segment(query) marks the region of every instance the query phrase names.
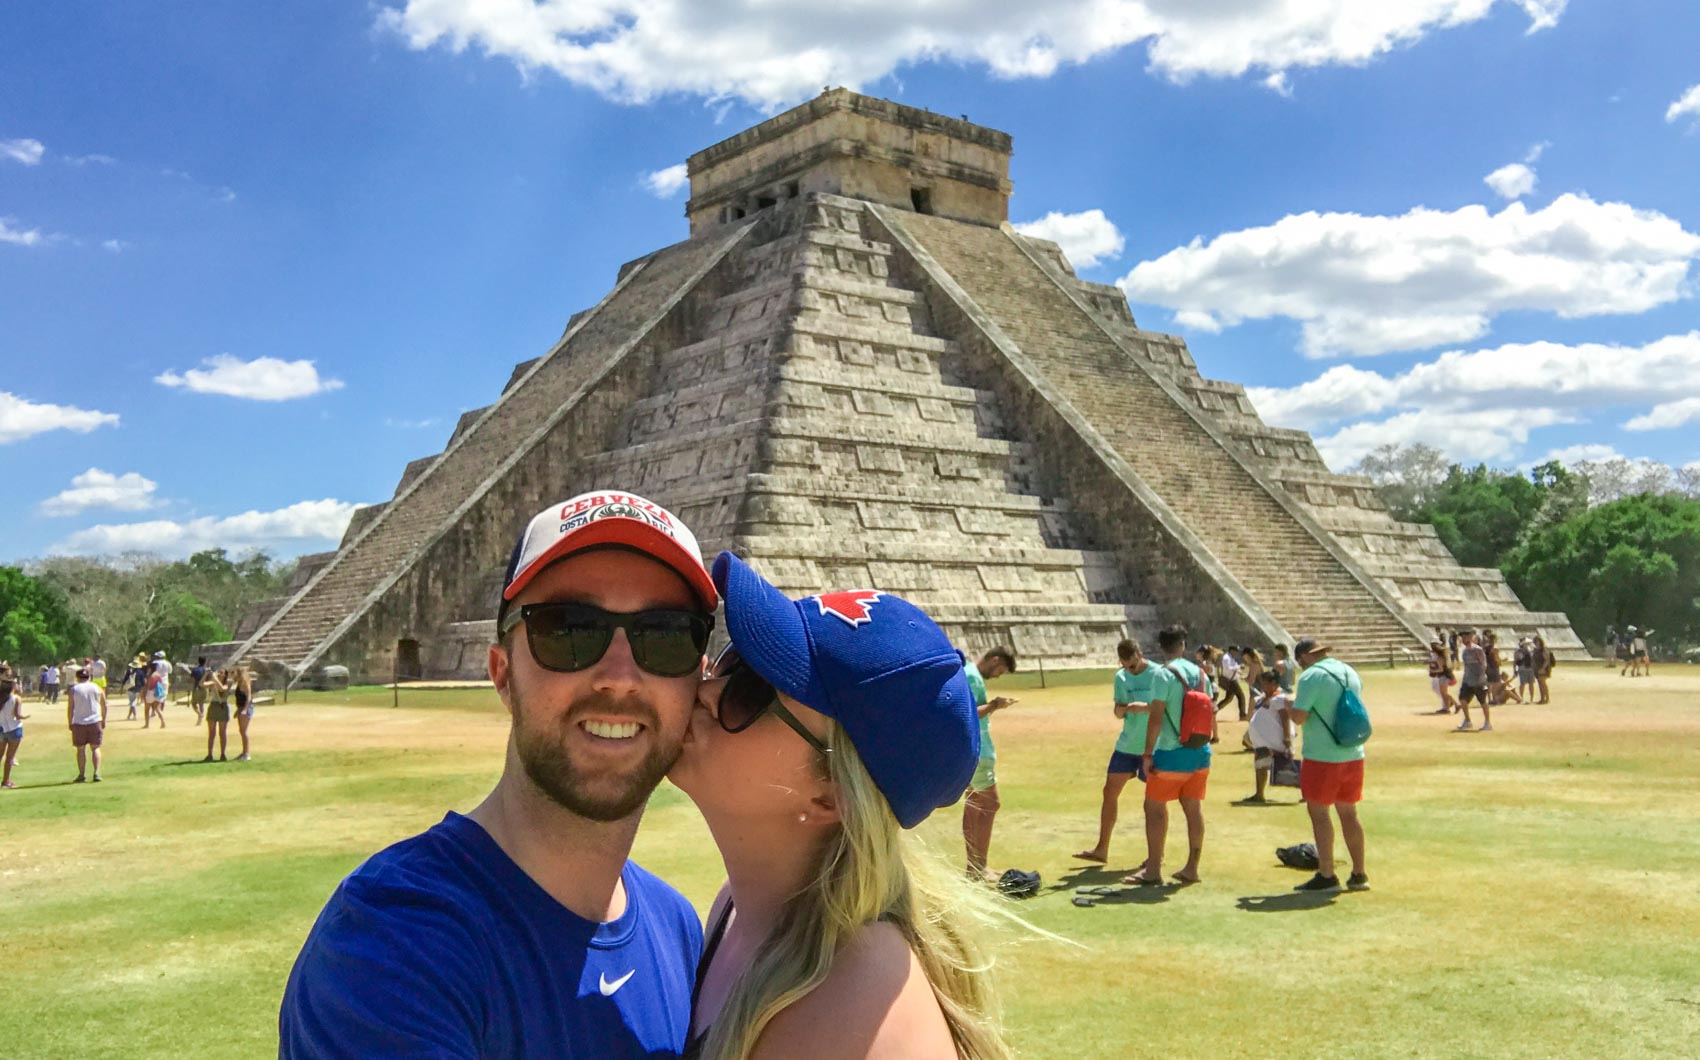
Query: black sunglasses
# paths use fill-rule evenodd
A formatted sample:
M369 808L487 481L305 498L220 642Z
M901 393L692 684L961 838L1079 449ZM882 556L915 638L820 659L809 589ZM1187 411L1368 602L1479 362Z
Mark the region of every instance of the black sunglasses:
M712 615L686 610L649 610L632 613L614 613L584 602L547 602L522 605L508 614L499 625L499 636L504 637L516 625L524 621L530 653L542 668L557 672L577 672L595 665L605 654L617 629L624 629L636 665L649 673L664 677L681 677L699 671L714 622Z
M727 680L719 698L718 721L723 730L730 734L737 734L749 728L765 714L773 714L786 724L822 755L829 754L831 749L805 727L799 719L783 705L771 684L744 661L730 643L721 653L712 667L711 676Z

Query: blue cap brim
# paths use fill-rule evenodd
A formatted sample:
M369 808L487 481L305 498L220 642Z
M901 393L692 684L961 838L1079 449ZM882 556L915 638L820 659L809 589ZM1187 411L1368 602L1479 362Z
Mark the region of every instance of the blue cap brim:
M715 561L711 575L724 603L727 630L741 657L778 691L825 714L824 706L809 700L819 698L809 694L813 685L809 636L799 606L732 553L722 551Z

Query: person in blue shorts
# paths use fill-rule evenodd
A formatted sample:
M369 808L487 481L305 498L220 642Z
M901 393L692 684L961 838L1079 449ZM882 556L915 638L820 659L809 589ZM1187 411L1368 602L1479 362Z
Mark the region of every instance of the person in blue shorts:
M633 494L601 490L539 512L520 537L507 571L487 670L511 720L503 772L493 791L468 814L449 813L439 824L370 857L340 884L312 928L289 976L279 1016L280 1057L450 1057L605 1058L678 1056L687 1045L694 975L702 948L701 923L685 898L627 858L647 800L681 752L698 690L718 596L692 533L666 509Z
M1122 727L1108 764L1102 795L1099 836L1096 846L1074 854L1076 858L1101 864L1107 863L1111 838L1119 815L1119 796L1129 781L1136 777L1143 783L1146 779L1143 760L1146 748L1148 719L1153 703L1166 704L1168 684L1174 679L1166 670L1149 662L1136 640L1124 639L1116 646L1121 667L1114 677L1113 715L1122 721Z

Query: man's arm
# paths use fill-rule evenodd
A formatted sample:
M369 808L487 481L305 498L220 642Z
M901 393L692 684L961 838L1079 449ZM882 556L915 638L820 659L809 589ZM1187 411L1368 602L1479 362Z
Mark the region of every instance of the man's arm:
M104 728L107 721L107 700L105 692L103 688L99 693L100 697L101 717L101 727Z

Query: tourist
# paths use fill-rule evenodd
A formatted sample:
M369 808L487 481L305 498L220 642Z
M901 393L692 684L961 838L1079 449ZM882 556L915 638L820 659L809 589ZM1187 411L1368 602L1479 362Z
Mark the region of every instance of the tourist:
M1019 701L1011 697L1000 697L989 700L985 682L1016 671L1016 658L1011 648L999 646L985 653L977 663L965 663L963 669L978 713L979 757L964 804L962 827L966 851L967 871L973 877L993 882L997 877L986 868L994 821L1001 805L996 781L995 754L989 724L990 715Z
M1278 754L1290 760L1292 753L1292 735L1288 712L1289 698L1280 692L1278 675L1273 670L1261 672L1256 679L1258 697L1250 718L1248 733L1253 753L1255 792L1239 803L1255 805L1266 803L1266 786L1276 766Z
M107 663L97 654L89 658L88 665L91 681L105 693L108 684L107 679Z
M50 663L41 668L39 679L39 684L43 700L47 703L52 704L57 702L59 694L60 670L56 664Z
M1517 679L1517 702L1524 702L1535 696L1535 671L1533 661L1533 642L1531 638L1526 637L1521 639L1513 655L1513 664Z
M87 670L78 670L76 674L77 682L71 687L68 697L67 720L76 754L78 770L74 783L81 783L90 778L87 766L92 763L92 782L101 782L101 750L107 713L106 693L91 682Z
M16 680L9 676L0 680L0 761L0 788L15 788L16 784L11 779L12 770L24 733L22 722L31 716L22 711L22 697L17 694Z
M1651 676L1650 653L1648 640L1653 630L1638 630L1632 625L1630 629L1632 633L1631 646L1632 665L1631 676Z
M1184 693L1189 690L1209 694L1207 680L1197 665L1185 658L1186 627L1173 624L1159 632L1159 646L1165 658L1164 667L1175 679L1164 690L1165 697L1148 715L1146 750L1143 765L1146 774L1145 811L1148 857L1142 869L1122 879L1125 884L1162 885L1161 868L1169 821L1168 803L1179 800L1187 825L1189 852L1185 867L1172 878L1183 885L1197 883L1205 828L1202 806L1206 791L1211 759L1211 747L1186 748L1178 741Z
M144 728L151 728L151 719L157 715L162 729L166 726L164 709L169 689L169 665L165 660L165 652L155 652L146 679L144 702Z
M146 657L142 653L138 653L125 673L125 683L128 690L129 708L127 720L136 720L136 699L144 695L147 676L150 670Z
M1496 634L1491 630L1484 630L1480 638L1481 646L1486 656L1486 680L1488 691L1488 702L1493 705L1504 703L1506 682L1502 678L1502 661L1497 645Z
M196 725L201 724L204 719L207 707L208 696L210 689L206 681L209 674L206 657L198 657L197 664L191 668L189 674L191 689L191 706L196 715Z
M1241 665L1238 653L1241 649L1231 646L1226 649L1213 652L1220 679L1221 699L1215 703L1218 711L1232 701L1236 705L1238 720L1245 721L1248 715L1246 695L1240 679Z
M696 913L682 895L627 859L645 804L681 751L695 703L718 595L687 527L660 506L629 493L585 494L537 514L522 533L504 579L488 673L511 719L503 771L493 791L467 815L450 812L437 826L370 857L340 884L306 940L289 977L280 1012L280 1057L361 1056L676 1056L686 1045L702 934Z
M1448 650L1452 665L1461 668L1462 658L1460 654L1461 630L1452 630L1449 634L1447 640Z
M1539 704L1550 703L1549 682L1554 666L1555 659L1553 653L1547 646L1542 636L1537 634L1533 639L1532 656L1532 665L1539 691Z
M1289 650L1285 644L1277 644L1272 649L1273 662L1272 667L1279 676L1279 686L1282 693L1290 697L1293 693L1296 676L1296 669L1290 657Z
M1476 634L1472 629L1460 632L1461 681L1457 700L1463 717L1456 731L1471 731L1473 727L1470 711L1470 701L1474 698L1482 710L1483 724L1480 731L1492 731L1491 718L1487 696L1487 655L1481 645L1476 642Z
M1635 643L1638 638L1639 634L1636 626L1630 624L1620 636L1618 657L1622 665L1619 676L1638 676L1638 670Z
M1455 682L1444 643L1438 638L1429 645L1428 673L1432 690L1440 697L1441 707L1433 713L1440 715L1452 713L1456 708L1456 703L1451 694L1451 687Z
M1148 720L1152 705L1166 702L1166 688L1174 679L1168 672L1148 661L1136 640L1124 639L1116 646L1121 667L1114 676L1112 714L1122 722L1121 730L1110 757L1103 788L1098 839L1095 846L1074 855L1078 859L1104 864L1108 860L1111 837L1119 816L1119 797L1128 782L1134 778L1145 781L1144 765Z
M918 837L906 834L936 809L957 801L976 766L976 712L960 658L940 629L923 612L896 596L868 591L829 593L793 601L725 552L713 566L731 642L704 684L683 751L669 776L698 806L719 847L729 878L708 914L708 942L698 975L689 1055L724 1060L748 1057L1008 1057L987 976L988 928L1002 918L991 895L974 895Z
M1290 716L1302 729L1300 788L1312 824L1318 867L1312 879L1294 889L1303 892L1339 890L1340 884L1335 870L1333 813L1337 815L1353 868L1345 886L1352 891L1368 890L1364 834L1357 810L1364 782L1364 744L1344 744L1335 739L1339 703L1348 687L1361 697L1362 680L1351 666L1329 657L1329 648L1312 638L1301 639L1295 646L1295 654L1303 670Z
M251 760L249 732L255 709L251 673L244 665L238 664L231 672L231 693L235 701L235 716L242 747L235 761L244 762Z
M230 715L229 699L232 676L228 671L205 672L206 667L201 667L204 674L203 679L204 687L201 697L206 728L207 744L206 754L202 761L207 763L214 762L213 747L216 733L218 748L218 761L226 761L227 731Z

